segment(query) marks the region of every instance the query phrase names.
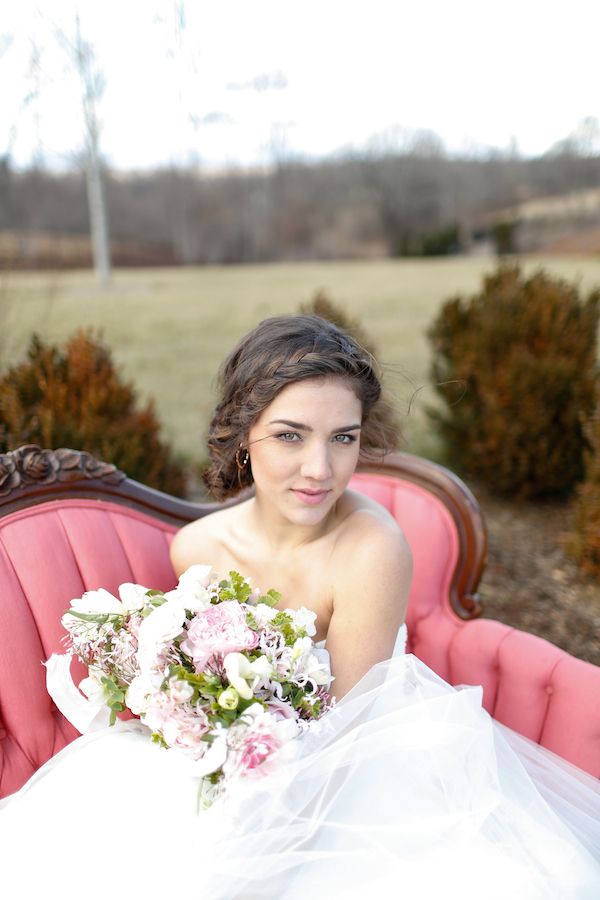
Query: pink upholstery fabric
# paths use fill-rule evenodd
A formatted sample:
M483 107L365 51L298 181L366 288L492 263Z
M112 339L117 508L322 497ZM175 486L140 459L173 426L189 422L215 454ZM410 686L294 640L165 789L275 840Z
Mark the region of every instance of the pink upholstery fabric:
M547 641L492 620L480 619L464 623L455 615L448 602L448 590L458 551L457 535L450 514L436 497L414 484L387 476L356 475L349 486L374 498L391 512L404 530L413 553L414 573L407 616L408 648L451 684L482 684L484 691L484 706L497 720L537 742L600 778L600 668L573 657Z
M115 592L120 582L131 581L168 590L176 582L167 551L175 528L129 508L98 500L59 500L0 518L0 797L16 790L38 767L77 735L54 707L45 689L45 670L41 663L53 652L62 652L60 618L71 599L100 586ZM500 721L539 742L595 775L600 777L600 718L597 705L600 694L600 668L579 661L545 641L485 619L466 623L458 619L448 604L448 590L459 548L453 521L441 501L423 489L392 477L356 475L350 486L376 499L392 513L404 529L413 552L415 571L408 612L409 648L452 684L483 684L485 707Z
M547 641L492 620L481 619L462 624L448 647L449 667L449 681L453 684L482 684L484 689L484 705L494 718L572 762L595 776L600 778L600 668L573 657Z
M462 625L448 603L449 586L459 551L457 534L452 518L442 502L427 491L409 482L386 476L355 475L349 486L373 498L390 511L403 530L412 550L414 569L407 616L408 650L414 653L446 680L450 679L448 645Z
M45 689L45 670L42 663L53 652L63 652L60 619L71 599L100 586L115 591L121 582L133 581L165 589L171 588L176 580L169 560L168 547L175 528L132 510L101 501L87 500L60 500L0 518L0 796L13 792L46 760L78 735L56 710Z

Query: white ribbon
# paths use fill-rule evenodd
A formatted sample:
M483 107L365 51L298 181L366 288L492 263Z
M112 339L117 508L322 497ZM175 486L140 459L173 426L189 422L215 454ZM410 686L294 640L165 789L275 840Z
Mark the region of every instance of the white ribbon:
M72 678L70 670L72 657L66 654L62 655L53 654L44 664L46 668L46 684L48 692L59 710L81 734L99 730L109 725L110 711L101 700L88 699L77 688Z

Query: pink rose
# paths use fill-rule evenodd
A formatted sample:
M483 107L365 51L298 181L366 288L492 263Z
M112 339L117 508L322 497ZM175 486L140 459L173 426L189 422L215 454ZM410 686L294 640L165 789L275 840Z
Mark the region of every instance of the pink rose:
M236 652L256 648L259 636L247 626L244 611L237 601L226 601L219 604L211 605L197 614L190 623L187 629L187 635L180 648L192 658L197 671L202 670L207 664L211 657L217 654L223 656L231 652Z

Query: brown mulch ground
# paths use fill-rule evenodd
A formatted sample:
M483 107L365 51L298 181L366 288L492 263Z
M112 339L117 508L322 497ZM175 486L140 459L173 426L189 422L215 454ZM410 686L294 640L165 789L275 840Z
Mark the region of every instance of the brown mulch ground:
M480 585L485 617L496 619L547 639L581 659L600 665L600 580L580 572L565 552L563 544L570 525L569 505L563 502L521 503L491 496L482 486L470 484L482 508L488 529L489 549L487 566Z

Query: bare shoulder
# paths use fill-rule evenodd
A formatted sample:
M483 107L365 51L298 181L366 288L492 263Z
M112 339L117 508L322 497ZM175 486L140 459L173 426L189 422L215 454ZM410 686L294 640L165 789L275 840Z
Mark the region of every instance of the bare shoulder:
M370 498L349 490L345 499L346 503L338 542L343 548L350 547L355 551L363 547L371 551L379 547L383 553L390 552L395 555L400 554L404 561L412 559L411 552L401 527L391 514L380 504Z
M178 576L190 566L196 564L215 564L223 549L223 541L231 515L231 509L222 509L200 518L182 527L175 535L171 543L170 552L171 561L175 571Z
M377 584L381 588L389 584L404 585L409 584L412 576L412 553L402 529L390 513L374 500L354 492L348 492L344 516L336 543L336 567L340 580L347 584L350 580L355 585Z
M360 495L345 495L333 561L333 610L327 634L327 645L331 655L335 695L341 699L373 665L392 656L399 628L405 619L412 574L412 556L406 539L398 523L378 504Z

